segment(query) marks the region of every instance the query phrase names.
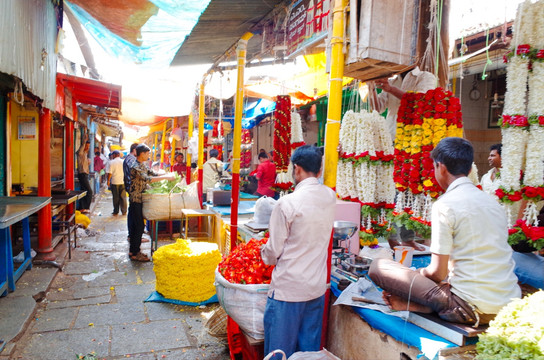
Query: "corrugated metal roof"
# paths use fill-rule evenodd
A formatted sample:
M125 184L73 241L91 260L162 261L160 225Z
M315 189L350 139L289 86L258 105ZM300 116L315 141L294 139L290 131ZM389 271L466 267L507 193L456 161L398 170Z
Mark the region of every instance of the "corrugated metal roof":
M57 78L62 85L71 90L73 98L79 103L93 105L106 108L110 108L121 109L121 86L94 80L58 73Z
M212 0L189 35L185 40L171 63L172 66L198 64L213 63L240 39L243 34L252 29L275 8L282 3L287 3L287 0ZM255 36L249 41L248 57L260 50L260 36Z

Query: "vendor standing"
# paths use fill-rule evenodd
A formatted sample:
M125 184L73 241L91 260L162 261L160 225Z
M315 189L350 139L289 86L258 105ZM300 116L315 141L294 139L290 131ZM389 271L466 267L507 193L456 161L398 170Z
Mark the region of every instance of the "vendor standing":
M281 198L275 206L270 219L270 238L261 251L263 260L266 264L275 265L272 275L264 317L265 345L265 354L277 349L283 350L288 357L296 351L318 351L320 347L324 302L327 283L327 264L328 248L334 221L336 197L334 191L318 182L317 178L321 170L322 154L316 147L305 145L296 149L291 158L293 166L293 176L296 186L294 192Z
M184 161L184 157L182 153L177 153L175 156L175 163L172 167L172 172L177 172L182 178L185 177L187 170L187 166L185 162Z
M149 159L150 148L143 144L136 146L136 161L132 163L130 170L131 177L129 194L130 194L129 216L131 219L129 223L130 228L130 249L129 256L131 260L145 262L150 261L146 254L141 253L140 248L142 240L141 238L144 230L144 221L142 205L142 195L149 183L165 180L171 181L176 179L174 175L170 174L159 176L148 168L146 164Z
M415 271L389 259L378 259L373 262L369 270L369 277L384 290L384 299L393 310L407 310L428 313L435 311L439 317L447 321L466 324L485 324L492 320L502 307L521 294L514 271L514 263L512 259L512 250L507 242L508 232L505 212L493 198L476 187L467 176L471 169L473 158L473 149L471 143L461 138L450 137L442 140L430 154L433 160L436 180L446 192L433 204L432 211L431 264L425 268Z
M260 197L264 196L273 197L275 196L275 191L271 188L274 184L276 176L276 169L275 164L271 162L266 152L263 152L258 154L259 163L256 174L256 178L258 181L258 186L257 190L255 194Z
M77 152L77 160L78 178L81 190L87 191L86 196L80 200L81 213L89 213L89 209L91 205L93 197L93 191L89 181L89 159L88 154L90 146L90 142L88 140L88 135L89 134L85 133L80 147Z

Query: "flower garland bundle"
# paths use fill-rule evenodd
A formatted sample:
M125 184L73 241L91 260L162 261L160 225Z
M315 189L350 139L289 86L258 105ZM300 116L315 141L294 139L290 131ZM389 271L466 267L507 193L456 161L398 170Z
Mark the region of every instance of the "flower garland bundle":
M241 146L240 169L241 167L240 173L244 174L248 174L250 172L251 162L251 154L252 140L250 132L248 129L242 129L241 140Z
M397 222L419 233L424 236L430 233L430 215L432 201L440 195L442 191L434 176L434 166L430 154L436 145L445 137L462 137L462 116L460 102L452 93L441 88L436 88L423 93L406 93L402 98L398 113L397 128L395 145L394 176L397 190L403 195L398 197L394 213Z
M507 82L504 111L500 121L502 129L503 142L501 177L501 184L496 193L505 206L508 215L509 237L509 244L527 243L535 249L544 247L544 225L537 222L538 211L537 202L544 198L544 121L544 105L542 101L544 94L544 25L544 1L533 3L526 1L519 5L515 25L513 50L503 58L507 64ZM523 218L514 223L517 213L516 209L524 197L528 201Z
M224 131L224 129L222 125L222 121L217 120L213 123L210 143L213 145L222 145L223 141Z
M387 130L383 119L377 112L369 113L365 112L357 113L350 110L345 113L340 130L340 142L343 149L337 169L337 193L343 200L361 203L360 244L363 246L374 245L378 243L377 237L387 237L391 229L388 220L388 213L392 210L395 192L392 177L393 148L391 139Z
M288 172L290 155L291 155L291 111L290 113L291 105L290 95L277 95L276 107L274 113L275 122L274 131L274 138L273 142L274 146L274 161L277 174L276 181L273 187L283 193L287 192L293 186L291 176Z
M162 246L153 254L153 260L154 270L156 277L156 290L167 298L190 302L199 302L207 300L213 296L216 292L214 284L215 275L214 273L217 266L221 260L221 255L216 244L204 242L192 242L189 240L179 239L173 244Z
M301 116L295 111L291 113L291 136L290 140L291 144L291 149L294 150L299 147L305 145L305 143L303 139L303 134L301 120Z

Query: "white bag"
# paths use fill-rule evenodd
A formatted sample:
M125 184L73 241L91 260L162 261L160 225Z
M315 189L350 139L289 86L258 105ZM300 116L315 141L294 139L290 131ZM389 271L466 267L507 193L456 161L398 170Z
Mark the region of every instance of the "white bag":
M198 199L198 190L197 186L198 182L193 182L186 188L184 192L179 193L159 194L142 194L142 209L143 217L148 220L177 220L181 219L181 213L182 209L201 209Z
M325 349L322 350L315 352L298 352L294 353L290 356L288 360L342 360ZM267 360L271 359L274 355L278 354L282 354L282 360L287 360L284 352L278 349L273 351L266 356L263 360Z
M226 280L216 268L215 275L215 285L219 302L225 311L239 326L246 334L256 339L264 339L264 313L268 296L269 284L233 284Z
M263 196L257 200L255 204L254 221L257 225L258 224L268 225L269 223L272 211L277 202L272 197Z

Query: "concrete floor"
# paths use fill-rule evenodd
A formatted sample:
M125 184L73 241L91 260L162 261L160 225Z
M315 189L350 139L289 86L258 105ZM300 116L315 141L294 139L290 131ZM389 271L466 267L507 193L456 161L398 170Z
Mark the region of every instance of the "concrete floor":
M94 354L87 359L120 359L125 358L148 359L195 359L223 360L230 359L227 342L208 335L204 325L205 319L219 304L197 307L182 306L163 303L143 302L155 289L155 279L152 263L131 262L127 257L128 247L126 225L126 216L112 216L111 194L107 191L96 197L91 217L90 236L78 238L76 249L72 249L72 260L67 259L65 244L57 245L61 257L65 257L62 272L53 267L35 267L24 274L17 284L17 290L6 297L0 298L0 338L5 340L5 348L0 354L0 359L76 359L78 355ZM142 251L149 254L150 242L142 244ZM161 240L159 246L169 243Z

